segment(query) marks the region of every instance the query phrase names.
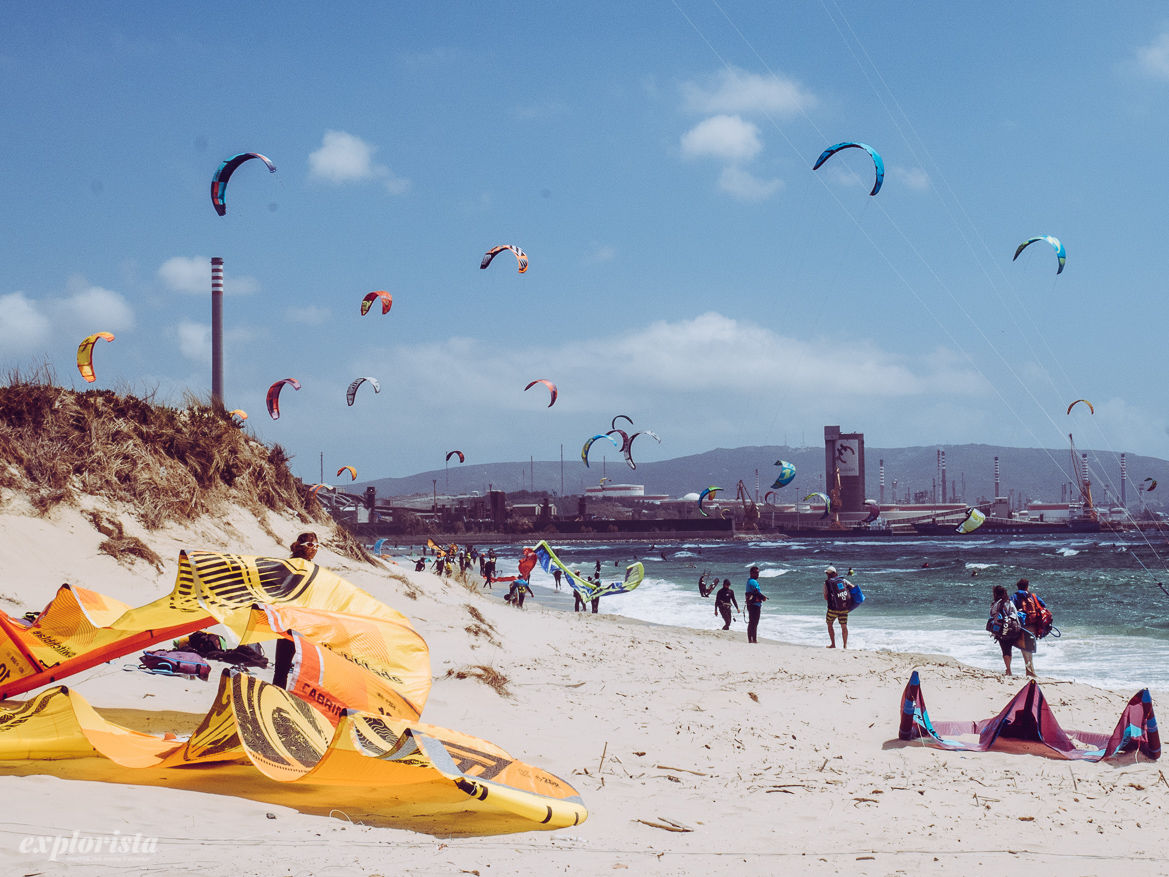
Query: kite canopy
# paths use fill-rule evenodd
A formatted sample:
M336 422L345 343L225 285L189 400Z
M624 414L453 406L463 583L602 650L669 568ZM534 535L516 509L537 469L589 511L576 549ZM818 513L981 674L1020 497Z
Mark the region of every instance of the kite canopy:
M639 436L643 434L647 435L659 443L661 443L661 438L651 431L647 430L635 433L628 438L625 447L625 457L627 462L631 469L636 469L636 465L632 458L632 448L634 440Z
M1150 477L1144 478L1144 482L1148 483L1147 486L1141 485L1141 489L1150 492L1156 489L1157 481Z
M241 421L245 421L249 418L245 410L239 409L235 409L228 412L229 416L233 416L238 417Z
M211 183L211 197L213 205L218 215L222 216L226 214L225 196L227 184L232 175L240 165L252 159L259 159L266 165L271 173L276 173L276 166L266 157L258 153L249 152L236 155L222 162L215 174Z
M986 520L986 514L979 510L971 507L967 509L967 516L956 528L955 532L962 534L968 534L978 529Z
M611 422L611 429L616 429L616 419L623 419L627 421L631 427L634 423L632 419L625 415L619 414L614 417Z
M366 294L362 300L361 307L361 316L367 315L374 302L380 299L382 312L383 315L389 313L392 306L393 300L392 295L385 291L376 291Z
M545 541L541 541L532 549L525 549L520 571L525 576L532 568L530 552L534 552L536 560L545 571L551 573L553 567L560 569L567 579L570 586L586 600L618 594L627 593L640 585L644 577L644 565L640 562L636 562L626 568L624 581L605 584L589 581L561 562L552 549Z
M788 485L796 477L796 467L792 463L782 460L777 460L775 465L780 467L780 471L775 481L772 486L772 489L778 489Z
M589 467L589 463L588 454L594 442L601 439L606 439L612 442L615 447L620 447L612 437L606 434L597 434L586 441L582 449L581 456L586 466Z
M551 407L556 402L558 395L558 391L556 385L548 380L542 379L538 379L530 382L525 388L525 392L538 384L543 384L549 389L551 394L550 401L547 407Z
M481 262L480 269L486 269L498 253L508 250L513 251L518 263L518 273L522 274L526 272L528 268L528 258L524 251L517 246L513 245L501 245L493 248L486 253Z
M294 390L298 391L302 387L296 379L288 378L275 382L267 391L266 403L268 412L274 421L280 418L279 397L284 385L291 385Z
M1060 240L1050 235L1044 235L1031 238L1020 244L1017 249L1012 261L1016 260L1026 247L1035 242L1044 241L1051 245L1055 251L1058 259L1057 275L1063 272L1066 262L1066 252Z
M824 513L821 517L827 517L832 511L831 499L827 494L820 492L813 492L804 497L804 502L808 502L817 499L824 503L825 507Z
M709 516L703 507L704 500L709 496L713 496L714 493L722 489L721 487L709 486L699 494L697 502L700 513L704 516Z
M871 523L875 521L880 517L881 511L880 505L876 500L866 499L865 504L867 511L866 517L861 523Z
M352 406L355 401L355 397L358 389L363 382L369 382L374 389L375 394L380 392L380 384L375 378L369 377L359 377L352 382L349 386L346 393L347 405Z
M289 646L287 659L276 659L287 680L281 688L234 669L225 670L210 710L189 738L146 734L107 722L73 689L55 685L26 702L0 705L0 774L13 770L1 762L19 762L21 771L71 776L70 759L87 758L87 779L150 784L236 794L317 814L338 807L354 820L447 836L480 835L562 828L582 823L588 814L576 790L553 775L519 761L486 740L418 721L433 681L427 645L403 616L324 568L300 559L262 558L199 551L180 553L178 575L173 592L137 610L97 593L65 585L34 623L0 615L0 647L8 674L0 683L0 698L26 692L158 642L221 623L242 643L280 640Z
M1067 413L1069 416L1075 404L1084 403L1089 409L1090 413L1094 415L1094 408L1091 402L1085 399L1080 399L1072 402L1067 409Z
M350 473L352 481L356 481L356 471L354 467L350 466L343 466L337 470L336 476L340 477L341 473L347 471Z
M1136 751L1153 761L1160 757L1161 745L1150 694L1147 688L1133 696L1121 714L1120 720L1111 734L1064 730L1058 724L1037 682L1032 680L1015 696L997 716L979 721L931 722L921 691L919 673L914 671L902 697L899 736L901 740L920 740L943 749L965 751L984 751L1009 748L1018 751L1018 745L1003 745L1008 740L1024 744L1023 748L1056 758L1096 762ZM977 740L960 740L951 738L977 735Z
M93 348L99 338L109 342L115 341L115 336L110 332L98 332L85 338L79 346L77 354L77 365L80 373L84 380L92 383L97 379L93 367Z
M882 158L872 147L860 142L842 142L831 146L823 152L814 165L813 170L817 170L830 158L839 151L848 148L858 148L863 149L869 153L874 163L875 169L875 183L869 195L875 196L880 190L883 183L884 171L884 164Z
M466 459L462 451L456 450L452 450L446 454L446 461L449 462L450 458L456 454L459 458L459 462L464 463Z

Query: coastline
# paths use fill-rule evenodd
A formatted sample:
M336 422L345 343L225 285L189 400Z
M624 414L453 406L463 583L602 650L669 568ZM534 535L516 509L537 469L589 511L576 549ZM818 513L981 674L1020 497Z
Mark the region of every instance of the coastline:
M45 857L19 851L22 838L42 834L116 830L158 837L158 853L124 869L243 875L283 873L365 874L496 873L536 875L634 870L642 874L773 874L782 868L810 874L973 873L1031 874L1038 868L1074 869L1076 874L1164 874L1169 792L1158 765L1140 761L1069 764L1036 755L949 752L897 740L900 693L913 669L918 669L931 715L938 719L981 719L995 714L1023 684L940 656L828 649L766 641L754 647L737 634L645 624L611 614L576 614L528 604L522 612L458 583L388 564L379 571L323 549L319 562L408 615L430 645L435 681L423 720L473 733L574 784L591 813L581 826L550 833L444 840L400 830L369 828L244 799L159 787L89 782L46 775L0 776L7 801L0 855L27 873L46 869ZM31 607L66 578L135 605L169 587L179 547L216 547L251 554L281 554L302 523L272 518L279 542L241 512L222 525L207 521L148 535L165 561L161 574L140 563L127 568L95 552L101 537L68 508L41 520L6 509L0 516L0 559L21 591L7 596ZM145 723L158 734L205 710L214 690L206 684L123 672L115 661L69 680L102 712ZM1110 692L1084 684L1046 684L1045 692L1063 727L1109 732L1132 691ZM447 671L487 665L508 677L509 696ZM110 864L77 862L68 873L109 874ZM467 633L472 606L485 617L487 635ZM674 822L690 831L665 830Z

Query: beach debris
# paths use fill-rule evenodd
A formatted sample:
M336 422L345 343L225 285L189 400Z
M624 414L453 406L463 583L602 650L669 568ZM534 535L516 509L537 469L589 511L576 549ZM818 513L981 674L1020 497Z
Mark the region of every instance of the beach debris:
M383 315L388 313L392 306L393 299L391 294L385 291L380 290L366 294L362 300L361 307L361 312L362 316L366 315L370 310L374 302L380 299Z
M655 765L656 769L689 773L695 775L704 777L709 776L709 774L697 771L681 768L673 767L662 765Z
M480 269L485 269L489 266L496 255L506 250L512 251L516 258L518 263L518 273L522 274L526 272L528 268L528 258L524 251L517 246L513 245L502 245L490 249L484 256L481 262Z
M875 149L868 145L860 142L847 141L835 144L829 147L822 153L813 166L813 170L817 170L830 158L838 152L847 148L859 148L868 152L873 160L875 172L875 181L870 195L875 196L882 188L884 173L884 164L882 159Z
M758 695L754 692L748 692L748 695L751 700L756 703L759 703L759 699Z
M673 832L684 833L694 832L694 829L660 816L658 818L662 822L657 822L641 819L632 820L651 827Z
M236 155L222 162L214 174L211 184L211 197L214 208L219 216L225 216L226 212L225 195L228 182L237 168L244 163L253 159L259 159L266 165L271 173L276 173L276 166L266 157L258 153L248 152Z
M598 768L598 775L600 774L604 764L605 758L607 754L607 748L608 744L606 740L604 746L603 751Z

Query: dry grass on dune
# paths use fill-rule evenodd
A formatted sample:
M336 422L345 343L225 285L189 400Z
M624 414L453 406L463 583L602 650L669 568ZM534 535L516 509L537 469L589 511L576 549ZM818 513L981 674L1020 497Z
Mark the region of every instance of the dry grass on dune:
M291 473L288 454L278 445L268 446L248 434L224 409L190 397L178 408L125 393L94 389L81 392L56 386L50 368L40 368L27 375L11 370L0 389L0 502L4 488L24 494L42 516L58 504L75 504L81 495L95 496L132 506L140 523L148 529L222 513L232 504L248 508L266 527L266 511L295 513L302 521L332 527L331 521L304 484ZM359 561L371 558L345 531L337 530L329 545ZM115 528L108 554L137 551Z

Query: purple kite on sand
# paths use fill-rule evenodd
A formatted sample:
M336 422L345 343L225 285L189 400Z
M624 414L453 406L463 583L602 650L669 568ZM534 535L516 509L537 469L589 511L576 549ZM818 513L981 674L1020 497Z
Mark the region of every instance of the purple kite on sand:
M903 740L920 739L931 745L950 750L971 751L987 751L993 748L1033 751L1058 758L1096 762L1137 751L1152 761L1158 759L1162 750L1150 693L1146 688L1133 696L1123 711L1116 727L1110 735L1079 731L1066 731L1059 726L1037 682L1032 679L997 716L979 721L931 722L920 688L919 674L914 671L902 697L899 737ZM977 734L979 740L967 742L945 738ZM1023 747L1003 745L1002 740L1023 743Z

